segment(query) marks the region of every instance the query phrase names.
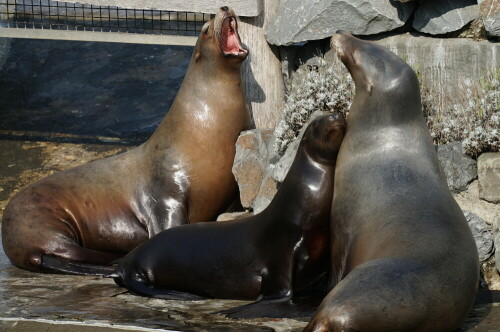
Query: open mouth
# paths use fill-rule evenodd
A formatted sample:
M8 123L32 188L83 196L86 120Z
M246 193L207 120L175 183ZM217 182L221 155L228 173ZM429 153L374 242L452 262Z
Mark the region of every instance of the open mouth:
M248 50L241 45L239 37L237 30L237 22L235 17L229 16L224 19L222 24L221 35L221 47L222 51L225 56L233 56L242 57L248 55Z

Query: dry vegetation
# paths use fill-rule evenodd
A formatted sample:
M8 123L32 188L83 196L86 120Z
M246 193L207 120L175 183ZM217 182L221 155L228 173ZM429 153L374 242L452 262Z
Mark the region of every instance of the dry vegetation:
M282 117L275 130L276 142L275 150L280 156L284 153L288 144L298 136L300 130L307 122L314 111L339 112L345 114L348 112L354 95L354 84L349 74L343 65L338 60L329 65L323 58L319 58L319 64L314 66L304 65L294 75L290 89L287 93Z
M475 158L484 152L495 152L500 151L500 67L496 68L485 74L483 79L474 84L467 85L463 81L459 86L461 97L455 100L445 100L441 102L423 82L418 66L413 65L420 81L421 89L423 113L425 117L432 137L435 144L445 144L455 141L461 141L466 153ZM303 125L309 120L311 114L315 111L339 112L347 115L354 95L354 84L348 72L339 61L329 64L319 57L319 64L314 66L304 65L295 73L290 90L287 94L284 106L283 115L275 130L276 142L275 149L278 154L282 155L289 143L295 139Z

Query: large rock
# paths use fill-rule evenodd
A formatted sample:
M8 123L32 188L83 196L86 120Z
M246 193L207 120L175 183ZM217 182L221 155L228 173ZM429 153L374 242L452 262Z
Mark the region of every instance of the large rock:
M489 35L496 37L500 37L500 1L496 0L480 0L478 1L480 8L480 14L486 30Z
M500 222L500 204L496 204L480 199L479 192L479 181L475 180L468 186L467 190L457 193L453 195L462 210L467 210L475 214L483 219L488 225L493 225L496 219Z
M480 262L486 261L493 254L495 249L493 243L493 235L491 231L485 221L476 215L468 211L463 211L473 235L475 240L478 251L479 257Z
M447 180L448 185L450 190L456 193L466 190L468 185L477 177L477 167L476 163L472 158L465 154L465 152L460 142L455 142L437 147L437 154L442 168Z
M483 153L478 159L478 169L479 191L479 197L489 202L496 203L500 203L500 151L495 153Z
M417 5L413 2L403 3L384 0L313 0L309 1L297 0L283 0L278 13L265 29L265 36L269 43L277 45L287 45L308 40L322 39L330 36L340 29L346 30L356 35L370 35L393 30L404 25L413 12Z
M476 0L456 0L450 1L438 0L422 1L415 13L413 24L413 26L417 31L434 35L439 35L460 30L466 25L479 17L479 7Z
M279 187L279 183L272 177L271 172L268 172L264 177L262 182L258 193L253 205L253 210L254 214L258 214L266 208L273 199Z
M500 273L500 218L498 218L493 224L492 226L493 230L493 235L494 247L499 249L495 251L495 262L496 268Z
M301 135L303 134L303 130L299 135L299 139L292 141L288 146L285 152L276 164L271 165L272 173L273 178L280 183L284 180L293 161L300 142Z
M222 214L217 217L216 221L221 222L228 221L245 218L249 217L253 215L253 213L245 211L241 211L243 212L227 212Z
M268 129L264 130L255 129L243 132L239 137L236 143L236 153L232 171L239 186L241 203L246 208L251 208L260 189L261 183L267 171L273 152L273 130Z

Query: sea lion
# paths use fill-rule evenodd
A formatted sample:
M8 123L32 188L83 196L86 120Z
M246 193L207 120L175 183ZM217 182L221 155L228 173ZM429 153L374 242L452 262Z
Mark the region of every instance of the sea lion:
M346 32L339 31L332 38L332 45L355 81L356 91L347 121L347 133L339 153L336 169L331 218L331 289L304 331L386 331L451 331L458 327L472 306L478 284L479 270L477 249L470 230L462 212L450 192L443 175L422 113L418 80L413 70L403 60L379 45L358 39Z
M15 265L28 270L42 272L62 272L82 274L93 274L93 269L77 263L107 264L120 257L156 234L171 227L186 223L212 220L231 203L237 192L237 186L231 170L235 154L235 143L240 132L248 129L250 120L243 91L240 66L249 53L241 43L237 29L237 17L232 9L223 6L216 16L203 26L181 87L168 113L151 138L141 145L125 153L86 164L45 178L27 187L12 198L5 210L2 223L3 246L6 254Z
M252 299L267 300L291 298L293 290L300 290L314 281L327 271L329 256L329 219L331 202L333 194L333 179L336 156L345 132L344 118L340 115L327 115L312 121L305 132L290 170L269 206L257 215L225 222L184 225L163 231L125 256L119 264L113 277L118 285L126 287L134 294L167 299L192 299L177 292L184 292L212 298Z

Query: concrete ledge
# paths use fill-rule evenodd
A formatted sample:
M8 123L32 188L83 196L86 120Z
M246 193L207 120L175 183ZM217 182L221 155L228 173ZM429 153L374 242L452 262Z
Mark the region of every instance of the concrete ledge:
M11 38L46 39L81 41L104 42L130 43L141 44L175 45L182 46L195 46L198 37L170 35L161 35L139 34L112 32L79 31L71 30L30 29L10 28L0 28L0 37Z

